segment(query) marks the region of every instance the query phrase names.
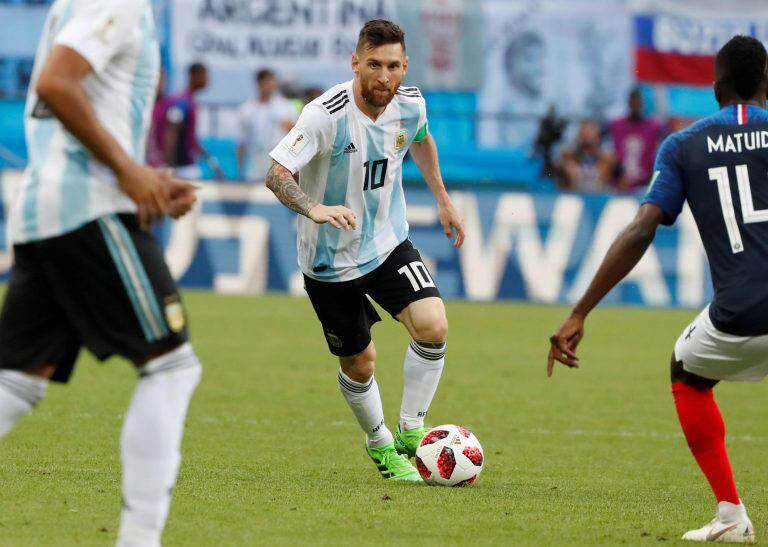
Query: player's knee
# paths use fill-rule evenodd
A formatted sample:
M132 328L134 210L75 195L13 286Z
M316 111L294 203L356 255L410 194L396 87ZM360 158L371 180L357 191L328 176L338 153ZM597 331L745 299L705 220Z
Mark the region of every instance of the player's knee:
M143 365L138 366L140 377L156 376L157 375L175 373L189 378L188 382L184 382L193 390L197 385L202 375L202 366L189 341L167 352L160 355L154 356L146 361Z
M448 321L445 313L436 313L430 317L414 323L414 339L418 341L438 343L446 341L448 333Z
M682 383L697 389L710 389L719 383L718 381L702 377L686 371L681 360L678 361L673 351L670 367L670 378L672 384Z
M682 364L682 362L677 360L674 351L671 357L670 368L670 379L671 383L683 382L684 376L684 370Z
M48 379L40 375L9 369L0 369L0 389L3 389L12 395L28 404L27 408L31 408L37 405L44 397L47 391Z

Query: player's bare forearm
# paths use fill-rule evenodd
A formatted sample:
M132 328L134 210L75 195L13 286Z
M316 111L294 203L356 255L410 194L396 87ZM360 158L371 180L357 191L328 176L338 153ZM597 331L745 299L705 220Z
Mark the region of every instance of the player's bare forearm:
M432 135L428 134L422 141L412 143L410 150L411 155L426 183L434 195L438 203L443 203L449 200L440 171L437 147Z
M550 338L551 346L547 360L547 375L552 375L556 361L572 368L579 368L579 359L576 354L577 348L584 336L584 322L587 315L618 282L622 280L637 264L653 241L657 227L663 221L663 214L661 209L654 205L646 204L641 207L632 223L618 236L611 246L586 292L574 308L571 314Z
M185 214L195 202L194 187L187 182L173 179L170 174L149 168L134 161L111 134L101 124L81 83L92 70L90 63L76 51L67 47L58 45L53 48L40 74L35 89L39 98L54 114L65 128L87 148L93 156L109 167L114 173L120 187L137 206L137 217L141 227L147 229L164 215L170 213L176 217Z
M304 216L309 216L309 211L318 204L308 196L304 192L299 186L291 172L277 162L273 161L266 177L266 185L276 196L281 203L290 209Z
M638 263L654 239L656 230L663 219L663 212L655 205L647 204L642 206L630 225L613 242L588 288L573 310L573 314L584 318L601 301L603 297L623 279Z
M455 230L456 236L454 247L458 248L462 246L465 236L463 219L453 205L444 185L439 167L437 148L432 135L428 134L421 142L412 144L410 150L414 161L437 201L439 218L446 236L451 239Z
M99 160L117 173L132 161L117 141L101 124L80 82L91 70L89 63L75 51L65 46L57 45L53 49L41 72L36 88L39 99L45 103L67 130L76 138Z

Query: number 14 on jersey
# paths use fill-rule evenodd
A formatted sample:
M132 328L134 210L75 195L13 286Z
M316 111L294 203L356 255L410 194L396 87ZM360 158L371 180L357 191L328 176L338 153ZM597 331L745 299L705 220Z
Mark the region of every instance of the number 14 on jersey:
M718 192L722 211L733 254L744 251L742 239L736 217L728 170L726 166L710 168L708 171L710 179L718 184ZM755 210L754 204L747 165L743 164L735 167L743 220L744 224L768 222L768 209Z

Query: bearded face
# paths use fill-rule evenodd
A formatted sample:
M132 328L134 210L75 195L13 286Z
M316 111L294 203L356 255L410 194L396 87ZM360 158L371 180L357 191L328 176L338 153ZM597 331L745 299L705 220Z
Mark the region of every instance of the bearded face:
M400 43L383 45L378 47L366 48L356 54L353 58L353 69L359 82L363 100L369 105L376 108L384 108L391 102L407 71L408 60Z
M362 81L362 96L366 103L376 107L386 107L394 96L401 82L391 83L388 85L383 85L375 79L366 81Z

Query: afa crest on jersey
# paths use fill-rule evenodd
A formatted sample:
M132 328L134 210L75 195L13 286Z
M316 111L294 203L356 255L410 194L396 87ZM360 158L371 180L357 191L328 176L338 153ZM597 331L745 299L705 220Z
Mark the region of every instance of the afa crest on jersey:
M186 320L183 308L179 301L173 301L166 304L165 311L166 321L171 331L177 333L182 331L186 324Z
M405 147L407 139L407 132L404 127L400 127L400 128L395 135L395 149L398 153Z

